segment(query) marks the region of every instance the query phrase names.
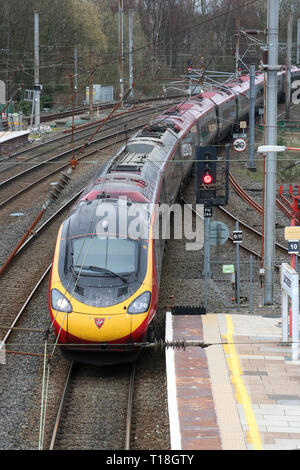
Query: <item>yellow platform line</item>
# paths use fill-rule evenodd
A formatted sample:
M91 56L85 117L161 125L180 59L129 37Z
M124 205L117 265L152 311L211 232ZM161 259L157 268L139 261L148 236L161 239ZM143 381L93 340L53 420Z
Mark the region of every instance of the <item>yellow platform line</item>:
M227 361L231 374L230 378L235 388L237 402L242 404L249 429L247 436L248 440L253 446L255 450L263 450L262 443L255 416L251 405L251 401L242 377L243 374L239 358L233 343L234 327L232 319L230 315L226 315L227 330L226 339L229 344L224 346L225 352L227 355Z

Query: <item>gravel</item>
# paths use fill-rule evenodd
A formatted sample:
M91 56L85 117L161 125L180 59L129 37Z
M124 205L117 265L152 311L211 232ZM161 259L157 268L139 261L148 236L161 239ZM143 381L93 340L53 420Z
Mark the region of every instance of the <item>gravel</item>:
M0 432L0 448L4 450L29 450L38 448L43 359L39 357L8 354L6 365L0 365L0 418L2 426ZM140 357L138 363L135 397L139 399L135 403L132 442L132 449L170 449L166 385L165 359L163 351L153 352L145 351ZM166 245L163 266L158 310L155 321L158 338L164 338L165 312L173 305L197 306L203 304L204 293L203 266L203 251L185 251L185 240L169 240ZM208 312L237 312L231 278L223 275L221 271L222 264L230 264L235 262L235 248L228 242L217 252L213 249L211 258L214 278L209 281L208 298ZM21 203L18 211L26 213L23 217L7 219L6 223L1 225L0 263L5 260L9 251L13 248L40 209L40 201L34 201L32 207L23 208ZM50 436L50 431L59 402L64 380L68 370L68 364L57 351L52 359L49 389L49 403L45 441L48 446ZM119 398L119 388L125 380L122 368L114 367L113 374L109 373L112 386L106 390L105 401L107 430L102 432L111 437L119 425L119 414L124 414L125 400L123 393L117 408L114 407ZM18 326L46 329L50 325L47 304L47 281L39 290L38 294ZM9 349L36 352L43 352L43 334L32 332L15 332L11 338ZM235 213L248 223L261 230L260 216L250 209L231 191L228 210ZM95 172L95 165L85 164L76 169L76 177L65 190L59 204L67 200L72 193L84 187ZM245 299L241 306L241 313L248 314L249 296L249 257L241 252L241 294ZM256 276L253 288L254 310L256 314L278 313L278 308L262 309L262 291ZM241 171L237 177L244 187L255 189L259 189L261 184ZM97 444L87 438L86 442L78 442L74 438L74 448L100 448ZM122 440L119 434L115 440L102 441L105 448L121 448ZM192 180L184 193L188 202L194 202L194 188ZM283 226L288 224L286 217L278 213L278 223ZM276 303L280 304L280 288L276 277ZM260 191L253 191L253 195L261 203ZM218 211L213 209L213 220L218 220ZM278 238L282 240L282 228L277 229ZM55 204L49 210L47 216L58 208ZM100 399L93 398L96 409ZM110 155L112 151L107 151L103 159ZM255 263L256 273L260 264ZM83 379L82 387L85 387L86 379ZM256 249L260 252L260 241ZM68 445L62 441L61 447ZM105 373L99 371L99 377ZM97 386L102 382L98 379Z

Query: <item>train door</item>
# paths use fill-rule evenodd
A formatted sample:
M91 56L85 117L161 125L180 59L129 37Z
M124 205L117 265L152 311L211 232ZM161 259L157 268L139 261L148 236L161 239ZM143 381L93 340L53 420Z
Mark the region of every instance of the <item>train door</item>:
M199 125L200 145L204 146L208 145L216 140L218 135L218 112L217 108L213 109L199 119L198 124Z
M162 180L161 184L159 200L159 209L158 214L156 213L156 225L154 233L155 233L154 247L155 261L155 265L157 280L158 288L160 284L162 265L163 257L165 245L165 238L163 235L163 226L162 228L163 223L162 210L161 205L167 204L167 200L165 183L164 176L162 176ZM157 206L155 210L158 210Z
M219 107L219 135L221 138L226 136L228 133L232 133L236 123L237 112L236 103L234 98L230 98L232 99L226 101L222 104Z

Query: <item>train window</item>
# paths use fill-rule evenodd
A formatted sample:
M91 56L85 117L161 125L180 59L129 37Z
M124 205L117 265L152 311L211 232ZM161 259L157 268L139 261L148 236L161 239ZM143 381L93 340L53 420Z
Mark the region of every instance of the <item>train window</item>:
M138 242L134 240L128 239L92 236L76 238L71 241L72 247L72 265L76 272L79 271L83 274L98 276L103 276L107 275L108 271L119 274L129 274L137 271L138 249Z

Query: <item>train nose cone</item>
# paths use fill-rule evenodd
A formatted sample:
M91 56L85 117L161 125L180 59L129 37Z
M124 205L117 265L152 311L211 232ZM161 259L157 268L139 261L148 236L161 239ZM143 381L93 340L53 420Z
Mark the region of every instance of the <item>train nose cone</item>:
M130 336L132 332L132 316L126 313L113 314L105 315L106 314L98 315L72 312L68 316L68 336L69 342L84 341L88 343L93 342L93 343L112 342L120 340L122 338Z

